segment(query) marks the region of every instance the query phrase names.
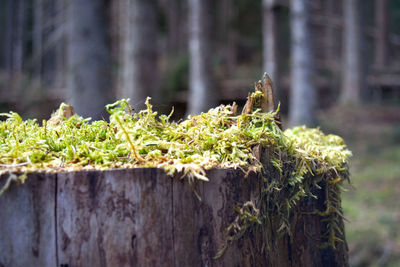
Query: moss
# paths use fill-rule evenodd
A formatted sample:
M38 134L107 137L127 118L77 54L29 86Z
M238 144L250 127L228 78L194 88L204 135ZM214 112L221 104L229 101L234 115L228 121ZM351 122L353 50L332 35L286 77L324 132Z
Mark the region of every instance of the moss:
M290 222L293 211L298 202L306 197L316 197L311 188L319 188L323 183L325 190L326 210L315 210L314 213L324 217L329 222L325 234L329 245L334 246L342 234L338 223L341 216L340 205L340 185L348 176L347 165L351 154L340 137L333 135L325 135L318 129L299 127L282 132L275 120L278 111L266 113L262 113L257 109L246 114L236 115L236 104L217 107L197 116L189 116L187 120L176 122L170 121L170 116L162 115L158 116L147 99L147 109L133 114L127 100L121 100L106 106L110 116L110 121L92 121L76 115L49 120L53 123L44 122L40 125L34 120L23 121L19 115L13 112L2 114L7 120L0 122L0 172L21 173L44 171L66 171L86 169L153 167L163 168L169 175L180 173L190 181L200 180L209 181L205 171L212 168L239 168L246 172L253 171L260 174L260 195L254 202L247 202L238 208L238 218L228 228L227 244L240 238L244 232L260 227L265 236L265 248L270 247L274 235L291 232ZM25 176L18 178L11 174L7 187L11 181L24 182ZM62 105L57 115L62 114L66 105Z

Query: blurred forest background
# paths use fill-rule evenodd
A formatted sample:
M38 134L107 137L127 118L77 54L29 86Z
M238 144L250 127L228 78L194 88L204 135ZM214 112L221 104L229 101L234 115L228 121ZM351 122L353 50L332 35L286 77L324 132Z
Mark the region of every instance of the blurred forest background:
M129 98L136 111L142 108L146 96L151 96L153 105L161 112L169 112L174 105L176 120L187 114L196 114L222 103L236 102L243 104L248 93L266 71L274 82L276 95L280 102L285 125L291 126L304 124L311 126L319 125L324 131L339 134L344 137L354 155L351 168L353 185L344 196L343 206L348 223L346 227L352 266L400 266L400 147L400 0L124 0L0 0L0 112L16 111L26 118L47 119L62 101L72 104L79 115L99 119L105 115L104 105L120 98Z

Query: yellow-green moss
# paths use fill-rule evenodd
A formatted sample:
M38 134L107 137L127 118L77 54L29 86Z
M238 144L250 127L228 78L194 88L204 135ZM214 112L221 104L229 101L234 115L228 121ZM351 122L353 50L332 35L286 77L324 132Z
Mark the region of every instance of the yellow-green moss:
M0 115L6 117L5 121L0 122L0 174L10 172L10 178L6 186L12 181L23 183L25 176L19 178L12 174L42 171L65 171L87 169L154 167L162 168L170 175L180 172L191 181L198 179L207 181L206 170L213 168L241 168L244 172L254 171L260 174L261 193L256 203L245 202L238 210L249 209L255 214L247 213L249 219L238 220L242 225L239 230L233 227L229 228L231 241L253 226L262 225L265 231L290 233L290 219L292 209L302 198L313 195L310 188L317 186L322 182L326 184L326 210L314 212L327 218L331 222L325 237L333 247L341 231L336 223L341 215L339 202L340 186L342 180L348 178L347 165L351 154L340 137L333 135L325 135L318 129L299 127L282 132L275 121L276 112L262 113L258 110L248 114L236 115L235 105L220 106L198 116L189 116L187 120L176 122L170 120L170 116L160 115L153 111L148 98L147 109L133 114L127 100L121 100L106 106L110 116L110 121L93 121L74 115L69 118L61 118L45 121L40 125L34 120L23 121L17 113L11 112ZM269 152L268 163L263 157L260 148ZM279 221L278 228L273 230L276 221ZM279 177L272 175L272 171L277 172ZM63 104L60 109L66 108Z

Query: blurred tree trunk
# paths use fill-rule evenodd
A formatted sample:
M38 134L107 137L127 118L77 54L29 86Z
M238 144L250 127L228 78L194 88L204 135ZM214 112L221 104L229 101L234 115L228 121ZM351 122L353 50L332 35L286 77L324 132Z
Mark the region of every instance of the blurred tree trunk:
M361 74L360 57L360 48L359 44L360 34L360 28L359 24L357 0L344 0L343 4L344 12L344 43L342 77L342 89L340 99L341 103L351 103L355 104L360 102L360 96L361 82L360 78Z
M109 103L112 95L111 80L110 51L107 40L107 33L108 29L107 20L107 8L108 1L102 0L81 1L77 0L68 0L68 12L67 16L68 24L67 34L68 38L67 51L68 76L67 80L68 94L68 98L77 113L85 117L89 116L95 119L100 119L105 113L105 104Z
M278 73L278 63L277 40L277 13L276 15L277 1L275 0L263 0L263 61L263 65L264 70L269 76L273 82L274 86L275 95L277 95Z
M159 99L160 95L158 91L157 45L157 5L155 0L125 0L125 13L121 17L124 21L125 36L123 42L122 63L123 67L122 71L121 96L125 98L130 98L132 104L134 108L139 110L143 108L146 97L151 96L156 103Z
M291 126L302 125L313 126L316 121L315 113L316 99L316 89L313 80L313 62L312 44L310 24L310 8L311 0L290 0L291 22L291 90L289 112L289 125Z
M336 45L335 46L334 26L332 22L332 18L334 15L334 10L333 12L335 0L326 0L326 8L325 13L326 19L325 36L324 40L325 56L325 67L328 69L332 70L333 72L337 71L336 65L335 54L334 49Z
M5 8L6 20L4 42L5 42L4 47L4 64L7 74L11 75L12 71L12 62L13 40L13 35L14 19L14 15L13 13L15 4L13 0L7 0L5 4Z
M237 63L237 34L236 30L233 26L233 19L236 11L233 0L223 0L219 2L218 11L219 9L217 23L219 24L218 35L220 36L219 43L219 47L218 51L221 52L223 58L225 74L228 77L233 77L236 69Z
M66 35L65 37L66 31L66 16L65 7L66 3L65 0L56 0L56 23L55 30L58 36L55 49L55 57L56 75L54 85L59 90L65 87L65 53L66 45L65 47Z
M166 11L168 32L168 50L173 53L176 54L178 53L180 46L180 19L181 21L180 12L180 5L182 1L176 0L164 0L166 1L162 1L162 3Z
M377 67L381 69L387 67L387 59L388 37L388 28L387 23L389 18L388 15L387 4L387 0L375 0L375 16L377 33L377 37L375 45L375 63Z
M42 67L43 42L43 22L44 18L43 13L43 0L34 0L33 11L33 62L35 79L39 84L41 83Z
M26 10L25 11L26 5L26 0L14 0L15 4L14 5L15 19L15 24L12 31L13 35L13 44L12 63L13 69L12 67L13 73L19 80L22 73L24 50L24 32L25 28Z
M216 106L218 102L217 93L213 86L212 77L212 54L211 35L212 17L211 0L189 0L188 4L189 10L189 47L190 61L189 84L189 95L187 113L190 114L198 114L201 112L206 111L210 108Z

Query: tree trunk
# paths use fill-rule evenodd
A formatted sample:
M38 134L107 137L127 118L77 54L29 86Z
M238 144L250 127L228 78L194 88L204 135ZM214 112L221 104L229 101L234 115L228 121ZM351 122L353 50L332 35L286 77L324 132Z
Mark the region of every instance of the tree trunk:
M43 0L34 0L33 11L33 22L34 20L33 27L33 56L35 80L40 84L41 83L42 67L43 44L43 22L44 18L43 13Z
M24 38L25 24L26 14L25 10L26 6L26 0L16 0L14 5L15 11L15 23L13 31L13 43L12 64L13 68L12 69L15 76L20 79L22 74L24 50Z
M14 22L13 20L14 16L13 12L15 4L13 0L7 0L4 6L5 6L5 24L4 45L4 49L3 53L4 61L4 68L6 73L7 83L8 88L12 88L11 84L12 72L12 68L13 34L13 28ZM11 90L7 90L6 94L4 94L6 98L9 98L11 94Z
M335 31L333 23L331 22L332 18L334 15L334 8L335 0L326 0L326 7L325 14L326 18L325 35L324 41L325 57L325 67L333 72L337 72L337 63L336 65L337 60L335 57L335 52L334 50L336 45L335 44Z
M210 0L189 0L189 46L190 62L189 85L189 95L187 113L190 114L198 114L201 112L207 111L209 108L214 107L218 104L217 92L213 86L212 75L212 59L211 36L212 19L211 14L212 12Z
M311 189L318 199L309 197L300 201L294 210L291 222L293 234L291 238L286 234L270 233L276 238L268 249L262 241L263 233L247 231L237 241L231 242L220 258L214 258L223 246L227 237L227 228L238 216L237 209L245 203L256 200L260 191L260 177L252 174L245 178L242 170L224 169L213 169L207 172L210 182L195 181L190 186L186 180L167 176L162 169L146 168L101 171L62 172L54 174L31 173L24 184L19 186L13 184L0 198L0 241L0 266L184 266L296 266L337 267L348 266L346 242L340 242L335 248L320 248L324 241L322 236L327 225L323 218L313 212L317 210L326 210L325 197L325 187L323 183ZM3 185L8 175L2 175L0 179L0 187ZM277 171L270 166L270 175L279 175ZM343 222L340 218L338 227L343 231Z
M165 11L166 15L168 35L167 38L167 46L168 52L177 55L180 49L179 49L181 44L180 41L180 27L181 27L180 23L182 19L181 17L180 6L182 1L178 0L164 0L159 2L162 6Z
M340 99L341 103L351 103L356 104L360 102L360 98L361 82L360 78L361 74L360 57L360 48L359 44L360 34L360 30L358 14L357 0L344 0L343 4L344 12L344 43L342 77L342 89Z
M269 76L274 84L274 90L277 96L279 91L277 86L278 82L278 52L277 48L278 46L277 25L276 4L277 6L276 0L263 0L263 58L264 70Z
M389 19L387 9L387 0L375 0L375 13L377 36L375 46L375 64L377 68L382 69L387 67L388 39L388 28L387 23Z
M313 61L312 44L310 24L310 0L291 0L290 4L291 12L291 85L289 113L289 125L291 126L302 125L313 126L316 121L315 113L316 103L316 89L313 80Z
M124 21L124 26L125 34L123 42L122 65L123 66L122 73L121 97L126 98L130 98L131 104L135 109L140 110L144 108L144 103L147 96L150 96L157 102L160 98L158 87L157 45L157 31L156 0L126 0L125 5L125 14L121 17Z
M235 9L233 0L225 0L221 1L217 7L219 11L218 14L218 20L217 22L220 27L218 30L219 40L219 47L218 51L222 54L224 71L226 72L222 74L226 77L233 77L236 69L237 63L237 33L232 24L233 19L235 15Z
M66 38L66 16L65 7L66 3L65 0L56 0L55 7L56 5L56 25L55 30L59 37L56 42L55 51L55 61L56 75L54 85L58 90L65 88L66 75L65 74L66 70L65 61L66 48L65 44Z
M105 117L105 105L110 102L112 94L111 81L110 51L107 40L107 33L108 29L106 12L107 10L106 0L94 0L88 1L70 0L68 3L68 12L67 19L68 27L67 32L68 36L67 53L68 75L67 81L68 93L68 98L77 113L85 117L91 117L94 119L101 119L104 114Z

